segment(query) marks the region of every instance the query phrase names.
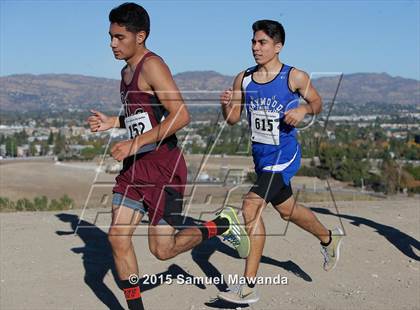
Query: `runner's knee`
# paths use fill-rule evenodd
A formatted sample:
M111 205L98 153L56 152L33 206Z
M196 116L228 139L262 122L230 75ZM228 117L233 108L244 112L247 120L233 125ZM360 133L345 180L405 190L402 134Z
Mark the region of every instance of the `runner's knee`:
M293 206L287 205L283 205L279 207L278 210L282 219L287 221L291 219L290 218L293 212Z
M247 223L257 218L259 211L259 209L263 206L264 202L262 198L257 197L249 195L247 195L245 199L242 207L242 211L244 218Z
M123 253L127 251L128 251L131 246L131 236L123 233L120 229L111 227L108 234L108 239L112 248L113 252L119 253Z
M173 257L173 256L170 249L167 247L158 246L150 249L153 255L158 259L162 261L168 260L169 259Z

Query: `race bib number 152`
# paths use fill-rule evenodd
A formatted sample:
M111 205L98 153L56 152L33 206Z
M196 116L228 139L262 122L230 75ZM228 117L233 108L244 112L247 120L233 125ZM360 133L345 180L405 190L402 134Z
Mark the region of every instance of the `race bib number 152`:
M150 122L149 116L147 112L139 113L130 116L125 118L125 124L128 131L128 137L130 140L152 129L151 120ZM153 144L148 144L144 146L137 151L137 154L148 152L154 150L156 147L156 143L151 143Z
M128 137L129 139L133 139L139 135L140 135L152 129L152 127L147 111L142 113L135 114L133 115L125 118L125 124L128 131Z

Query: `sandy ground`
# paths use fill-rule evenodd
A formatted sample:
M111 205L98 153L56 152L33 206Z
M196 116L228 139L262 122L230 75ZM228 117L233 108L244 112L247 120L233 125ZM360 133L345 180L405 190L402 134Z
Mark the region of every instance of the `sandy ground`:
M419 202L413 199L366 202L338 202L338 210L330 203L306 204L315 210L323 223L329 226L341 226L345 232L340 262L335 270L327 273L322 270L318 243L313 237L294 226L281 221L272 208L266 209L264 217L269 236L267 240L259 275L268 277L287 276L287 285L259 285L261 300L255 305L241 307L251 309L420 309L420 259ZM121 309L126 307L121 291L116 286L112 272L113 268L109 245L106 240L106 226L109 222L109 213L104 213L104 209L89 209L58 212L12 213L1 213L1 258L0 309ZM235 252L216 237L193 250L168 261L159 261L149 253L144 226L140 226L134 239L141 275L158 275L158 283L153 283L153 277L142 278L143 299L146 309L235 309L239 306L214 300L219 290L226 289L226 284L180 284L176 279L208 279L242 273L244 261L236 257ZM215 210L216 205L193 205L190 215L197 217L205 210ZM160 283L168 274L177 282L170 285ZM72 233L81 216L83 220L76 234Z

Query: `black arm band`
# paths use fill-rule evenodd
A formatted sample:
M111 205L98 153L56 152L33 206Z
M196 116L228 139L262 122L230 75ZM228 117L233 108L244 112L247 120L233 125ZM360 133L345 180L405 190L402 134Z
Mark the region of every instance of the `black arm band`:
M121 115L120 114L119 119L120 128L126 128L125 123L125 116Z

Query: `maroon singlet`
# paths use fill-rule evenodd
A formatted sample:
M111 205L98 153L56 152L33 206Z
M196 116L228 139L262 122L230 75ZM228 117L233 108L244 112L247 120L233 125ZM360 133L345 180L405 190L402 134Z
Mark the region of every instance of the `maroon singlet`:
M118 193L133 200L143 201L148 210L150 220L152 225L156 225L165 213L166 201L169 193L175 192L179 194L178 198L182 198L184 191L187 178L187 169L183 155L181 151L177 146L176 136L172 135L164 140L156 143L156 145L149 145L145 148L153 149L127 158L123 161L123 167L116 179L116 184L113 189L113 193ZM130 84L125 83L123 77L123 69L120 89L121 97L126 119L131 116L137 113L147 113L152 127L156 127L162 121L162 117L168 113L166 111L156 95L141 91L138 87L138 81L141 76L142 67L146 59L150 57L160 57L151 52L147 52L137 65Z

